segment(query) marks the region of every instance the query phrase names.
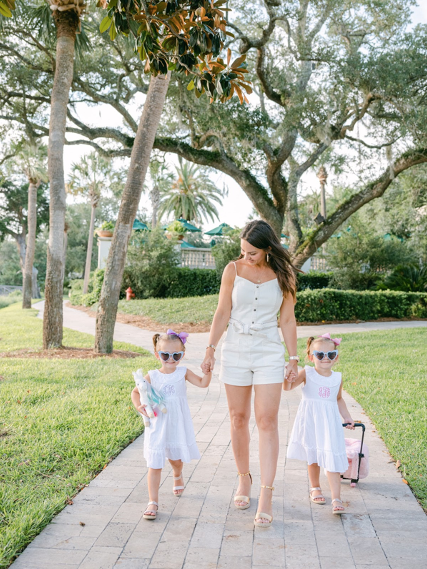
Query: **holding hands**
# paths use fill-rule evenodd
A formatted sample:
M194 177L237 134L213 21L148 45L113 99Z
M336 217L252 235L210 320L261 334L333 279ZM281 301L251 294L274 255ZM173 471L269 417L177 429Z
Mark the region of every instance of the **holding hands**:
M215 364L215 359L214 355L215 349L211 346L209 346L206 350L206 354L204 360L201 365L201 367L202 371L206 374L212 372L213 372Z

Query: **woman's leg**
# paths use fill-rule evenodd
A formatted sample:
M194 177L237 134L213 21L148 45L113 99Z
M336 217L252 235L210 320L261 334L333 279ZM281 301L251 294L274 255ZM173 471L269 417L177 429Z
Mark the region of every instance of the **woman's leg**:
M279 449L278 420L278 414L282 389L282 383L255 385L255 415L259 433L259 446L261 485L268 486L273 486L277 465ZM272 515L272 490L265 488L261 488L258 511Z
M149 501L154 501L158 503L159 499L159 489L162 469L157 469L149 468L148 471L147 478L149 498ZM148 506L146 511L151 512L156 512L158 508L155 504Z
M250 440L249 427L249 423L251 411L251 398L252 386L237 386L225 384L231 423L231 439L234 456L238 472L244 474L249 472L249 446ZM251 482L249 476L241 476L239 479L239 484L236 495L250 496L250 492ZM236 502L237 505L244 505L244 502Z
M173 460L169 459L169 461L172 467L173 471L173 475L175 478L179 476L181 477L177 480L174 480L174 482L173 486L183 486L184 484L182 476L183 466L183 462L180 460ZM183 493L184 489L179 489L181 490L174 490L174 494L177 496L181 495Z

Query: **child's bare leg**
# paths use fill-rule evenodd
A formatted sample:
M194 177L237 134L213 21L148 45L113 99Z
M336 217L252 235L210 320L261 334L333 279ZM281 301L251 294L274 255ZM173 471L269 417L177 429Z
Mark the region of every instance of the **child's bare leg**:
M184 486L184 484L182 476L183 466L183 462L180 460L172 460L168 459L172 467L173 471L173 475L175 478L179 476L180 476L180 478L176 480L174 480L174 482L173 486ZM174 490L174 494L177 496L181 495L183 493L184 489L183 488L179 490Z
M310 483L310 488L315 488L320 487L320 466L316 463L307 466L308 470L308 474ZM312 490L311 496L315 502L317 497L319 497L319 502L323 501L323 499L321 490Z
M148 485L149 501L153 501L158 502L159 500L159 489L162 469L157 469L149 468L148 470L147 479ZM153 504L147 507L147 512L156 512L158 508L157 506Z
M327 471L327 476L331 492L332 499L340 499L341 481L340 473L336 472L331 472ZM344 508L340 502L333 502L333 510L344 510Z

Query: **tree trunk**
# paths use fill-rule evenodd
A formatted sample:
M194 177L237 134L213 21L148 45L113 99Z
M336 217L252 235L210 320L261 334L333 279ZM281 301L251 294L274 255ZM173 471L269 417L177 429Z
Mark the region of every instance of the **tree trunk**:
M95 217L96 206L92 203L90 224L88 244L86 261L84 277L83 294L87 294L89 282L91 266L92 255L94 235L94 231Z
M23 297L22 308L27 309L31 308L31 302L33 289L32 282L33 267L35 250L37 219L37 192L39 183L29 180L28 199L27 228L28 226L27 244L23 274Z
M49 133L48 162L49 166L50 202L49 240L47 254L47 267L45 289L45 305L43 323L43 344L45 349L62 346L63 329L63 247L66 201L63 160L63 153L65 141L65 132L69 94L73 76L75 35L79 24L79 17L74 10L63 11L55 10L54 15L57 32L56 63L54 81L51 99L51 111Z
M125 188L123 194L117 221L105 271L105 275L98 309L96 325L95 351L99 353L111 353L113 349L113 336L118 303L128 244L141 195L155 137L162 111L170 79L170 72L165 76L160 75L151 78L150 84L132 151L129 171Z
M150 193L150 196L152 204L152 228L154 229L157 225L157 218L160 202L160 192L158 186L155 184L152 189Z
M23 277L24 277L24 272L26 252L26 234L24 228L22 228L22 233L18 234L14 234L14 237L17 245L20 261L20 265Z
M35 299L40 299L41 297L37 279L38 272L37 268L33 266L32 269L32 298Z

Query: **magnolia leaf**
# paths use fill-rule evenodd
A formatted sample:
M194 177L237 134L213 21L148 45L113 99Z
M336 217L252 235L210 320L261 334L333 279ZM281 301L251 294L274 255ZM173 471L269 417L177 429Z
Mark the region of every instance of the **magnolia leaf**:
M232 33L228 31L225 31L225 35L230 37L234 39L235 37L236 36Z
M190 91L194 89L195 85L194 86L194 82L193 80L191 81L190 82L187 87L187 90Z
M239 85L245 89L247 94L251 94L253 92L252 88L248 85L239 81Z
M109 32L110 39L113 41L116 37L117 35L117 31L115 26L114 23L113 24L110 29Z
M239 98L241 104L243 104L244 101L243 94L240 88L237 84L234 84L235 90Z
M231 64L230 63L231 57L231 50L232 49L228 48L227 53L227 65Z
M170 71L174 71L176 68L177 64L175 63L170 63L168 67L169 72Z
M12 13L11 11L4 3L0 2L0 14L6 17L12 17Z
M246 54L244 54L239 57L231 64L231 68L239 68L241 64L245 61L246 57Z
M101 21L100 26L100 32L103 33L109 29L113 21L109 16L107 16Z
M201 92L196 89L195 92L196 98L200 99L199 98L201 97L202 93L203 92Z

